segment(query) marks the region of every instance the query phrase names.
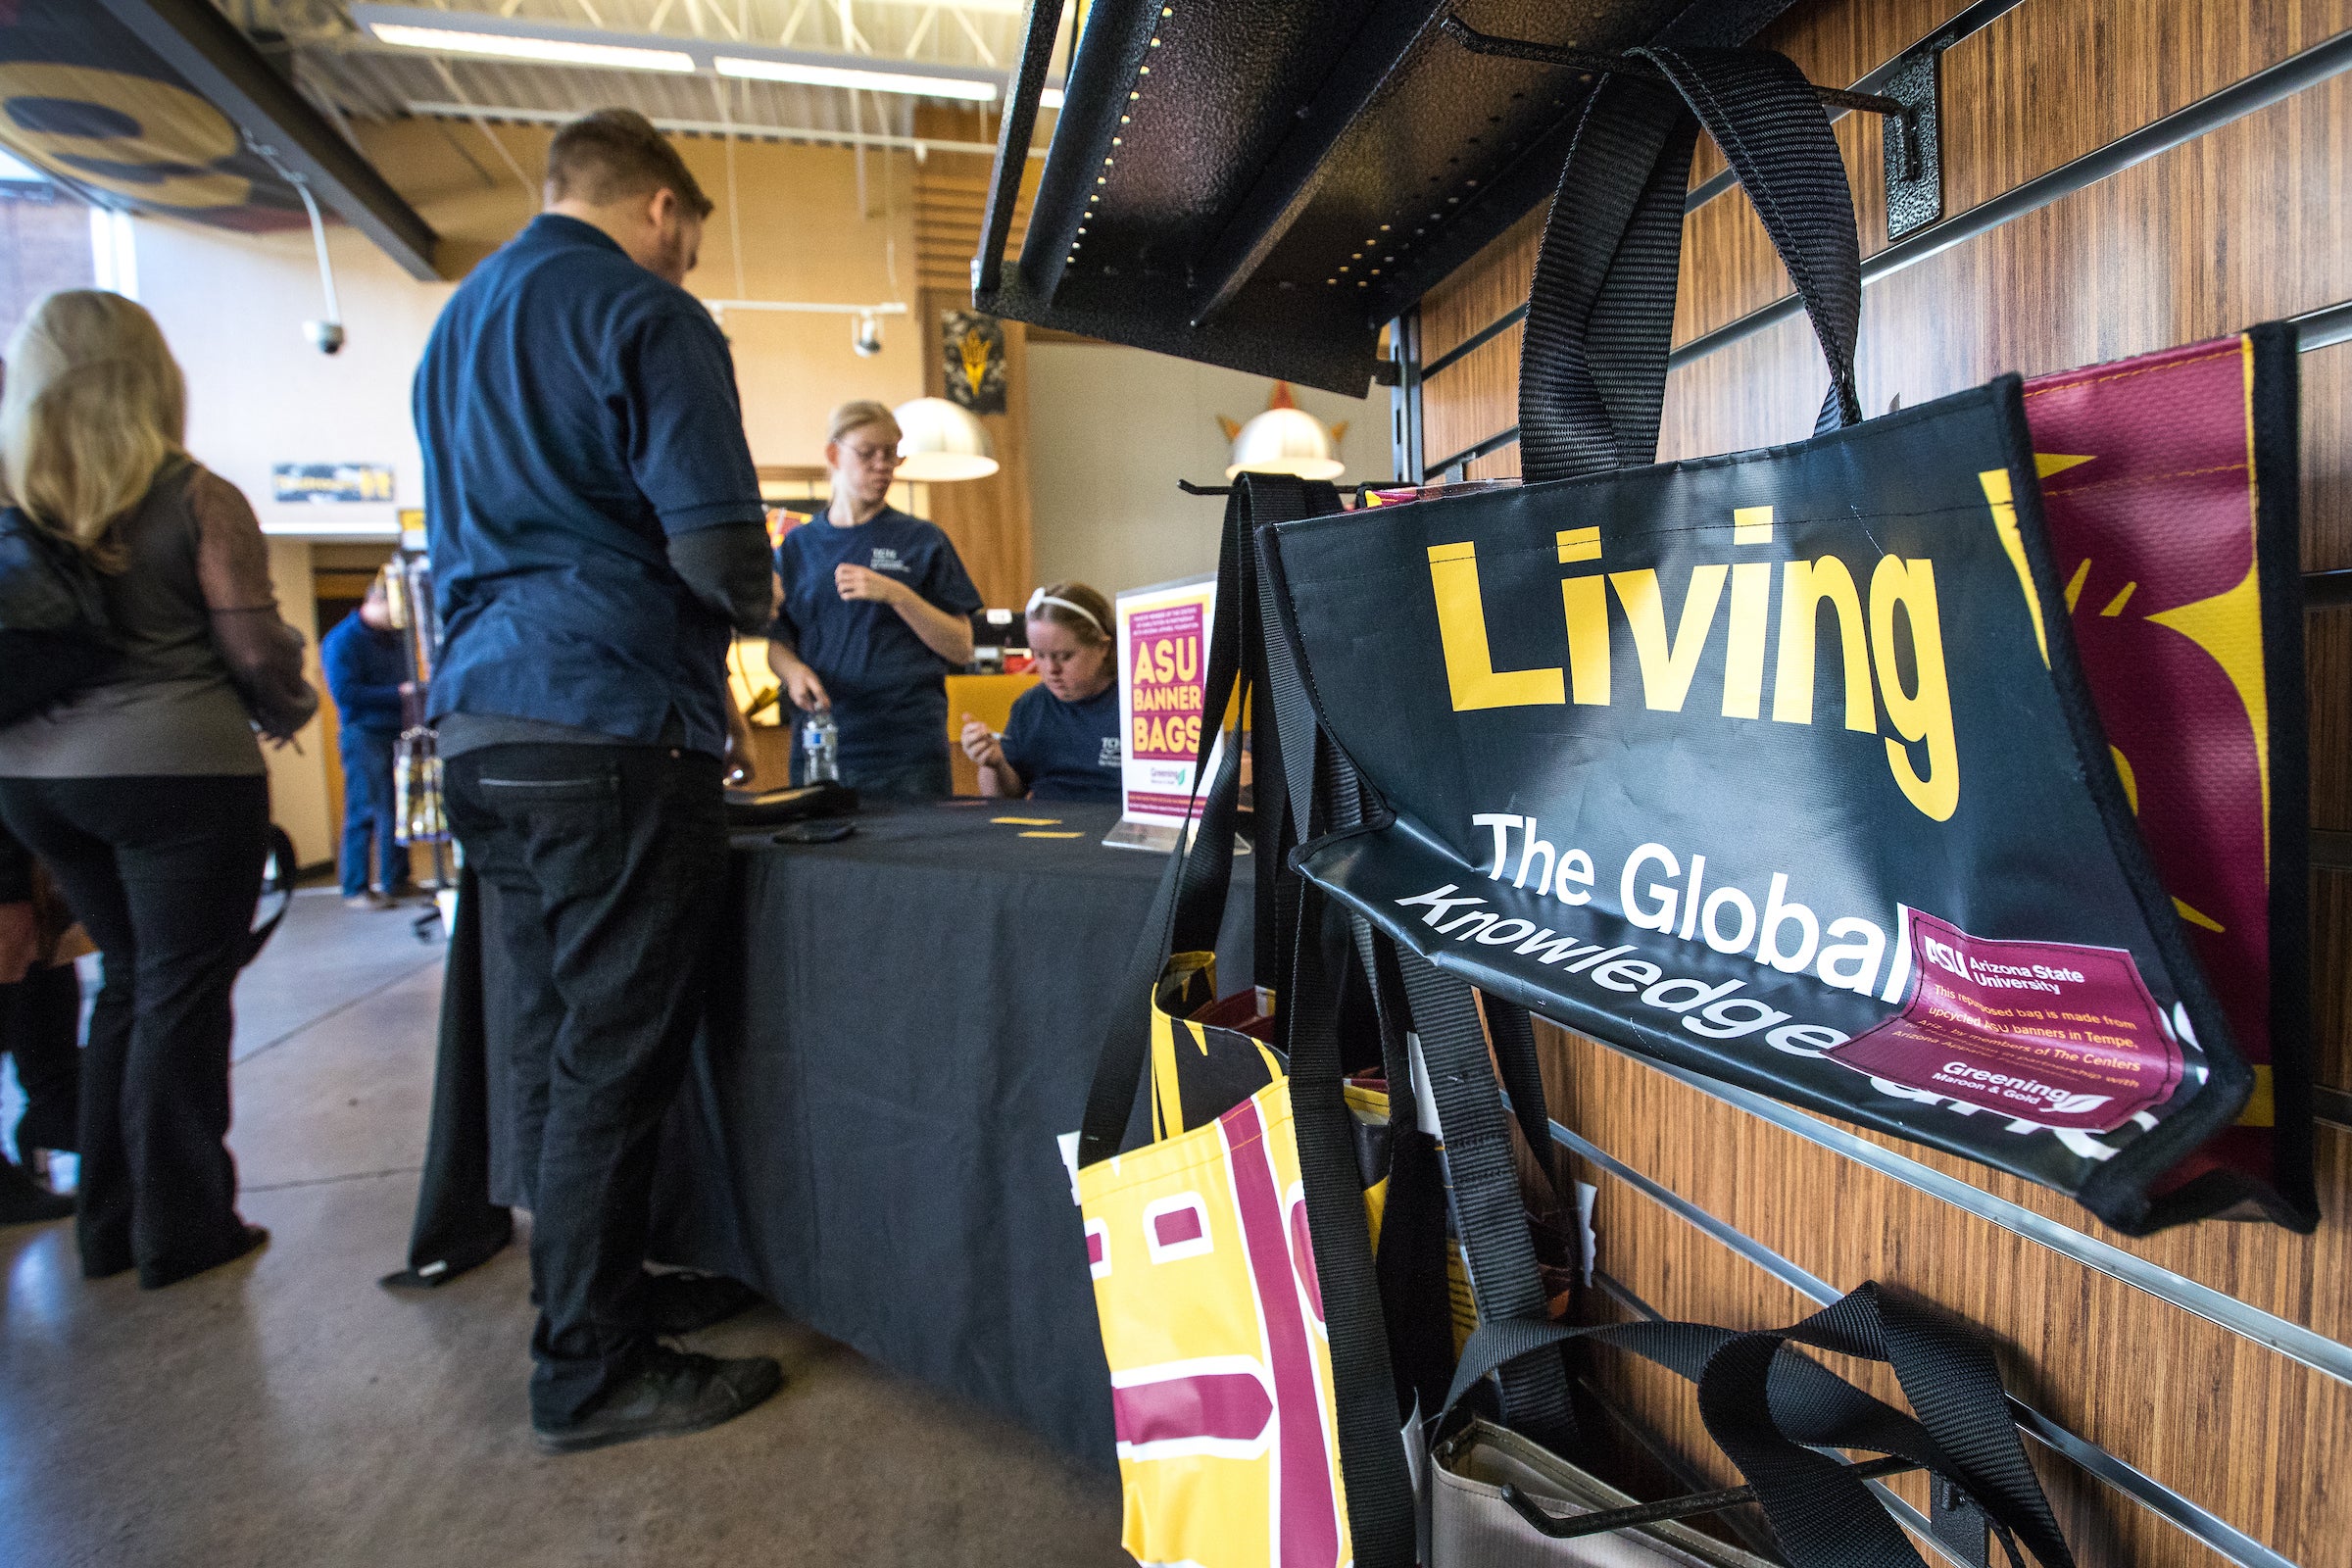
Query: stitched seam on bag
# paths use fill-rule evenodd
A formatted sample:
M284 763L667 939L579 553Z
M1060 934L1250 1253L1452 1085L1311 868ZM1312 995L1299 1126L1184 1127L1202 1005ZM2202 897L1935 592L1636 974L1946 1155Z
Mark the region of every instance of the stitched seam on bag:
M1849 513L1775 519L1780 526L1843 523L1862 525L1882 521L1953 516L1977 517L1984 510L1979 505L1905 512ZM1709 522L1682 526L1642 529L1638 523L1620 530L1614 537L1643 539L1715 531L1734 526L1728 522ZM1548 558L1555 553L1555 542L1518 546L1497 546L1490 557L1481 544L1481 563L1531 556ZM1411 576L1418 574L1414 566L1400 565L1318 579L1319 585L1380 580L1400 575ZM1893 553L1883 548L1878 552L1883 557ZM1295 600L1290 604L1296 617Z
M2023 396L2031 399L2136 376L2179 369L2224 358L2236 358L2241 352L2240 344L2233 342L2228 347L2193 359L2174 361L2166 364L2117 371L2104 375L2028 390Z
M2251 466L2245 462L2234 463L2159 474L2142 474L2058 487L2045 482L2042 489L2045 497L2070 497L2122 487L2137 486L2197 477L2220 473L2246 472Z

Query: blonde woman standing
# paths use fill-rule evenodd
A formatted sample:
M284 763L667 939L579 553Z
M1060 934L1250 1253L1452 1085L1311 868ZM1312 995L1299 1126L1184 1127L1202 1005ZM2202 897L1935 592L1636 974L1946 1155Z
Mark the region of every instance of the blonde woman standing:
M232 984L242 960L268 844L269 795L256 731L283 742L313 716L318 700L302 676L302 637L278 617L260 525L243 495L184 453L184 381L154 319L137 304L111 293L75 289L42 299L10 341L0 406L0 498L96 566L118 659L53 707L0 729L0 821L10 839L45 863L101 952L104 975L83 1058L78 1243L86 1278L137 1269L141 1285L160 1288L245 1254L268 1239L237 1214L235 1169L227 1150Z
M910 800L938 799L952 794L945 676L972 659L971 613L983 605L951 540L937 525L894 509L887 500L900 460L901 430L891 410L876 401L855 401L832 410L824 451L833 488L825 514L785 534L774 559L784 597L769 634L769 661L791 702L803 711L831 710L837 725L842 781L868 795Z

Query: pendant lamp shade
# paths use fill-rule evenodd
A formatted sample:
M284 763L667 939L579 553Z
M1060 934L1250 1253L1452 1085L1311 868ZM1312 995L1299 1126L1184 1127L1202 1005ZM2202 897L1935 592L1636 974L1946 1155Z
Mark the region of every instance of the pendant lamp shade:
M1317 417L1296 407L1275 406L1250 418L1234 437L1226 476L1230 479L1245 471L1295 475L1311 481L1337 478L1344 470L1331 430Z
M901 428L899 479L922 483L949 482L980 478L996 473L1000 466L985 428L971 412L943 398L923 397L905 403L893 411Z

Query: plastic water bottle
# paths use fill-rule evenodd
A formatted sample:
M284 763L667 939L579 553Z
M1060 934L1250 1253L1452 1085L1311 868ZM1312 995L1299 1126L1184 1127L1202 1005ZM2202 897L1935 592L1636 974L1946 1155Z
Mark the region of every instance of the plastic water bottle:
M804 758L804 784L838 781L838 733L836 723L828 709L806 713L803 721L801 735Z

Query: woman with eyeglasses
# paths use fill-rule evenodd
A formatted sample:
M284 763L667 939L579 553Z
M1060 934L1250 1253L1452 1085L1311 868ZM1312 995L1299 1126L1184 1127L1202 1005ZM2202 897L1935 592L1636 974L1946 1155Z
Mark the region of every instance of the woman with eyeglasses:
M1117 801L1120 797L1122 756L1111 607L1099 591L1083 583L1065 582L1037 590L1026 607L1028 645L1041 682L1014 701L1005 731L1000 736L967 713L959 737L965 754L977 764L982 795L1052 801Z
M887 406L858 400L837 407L830 416L825 455L833 489L825 515L785 535L775 555L784 597L770 635L769 660L790 700L803 711L830 710L835 718L841 781L872 797L943 799L954 789L946 739L946 674L973 657L969 617L982 602L951 541L936 525L890 507L888 495L899 461L900 427Z

